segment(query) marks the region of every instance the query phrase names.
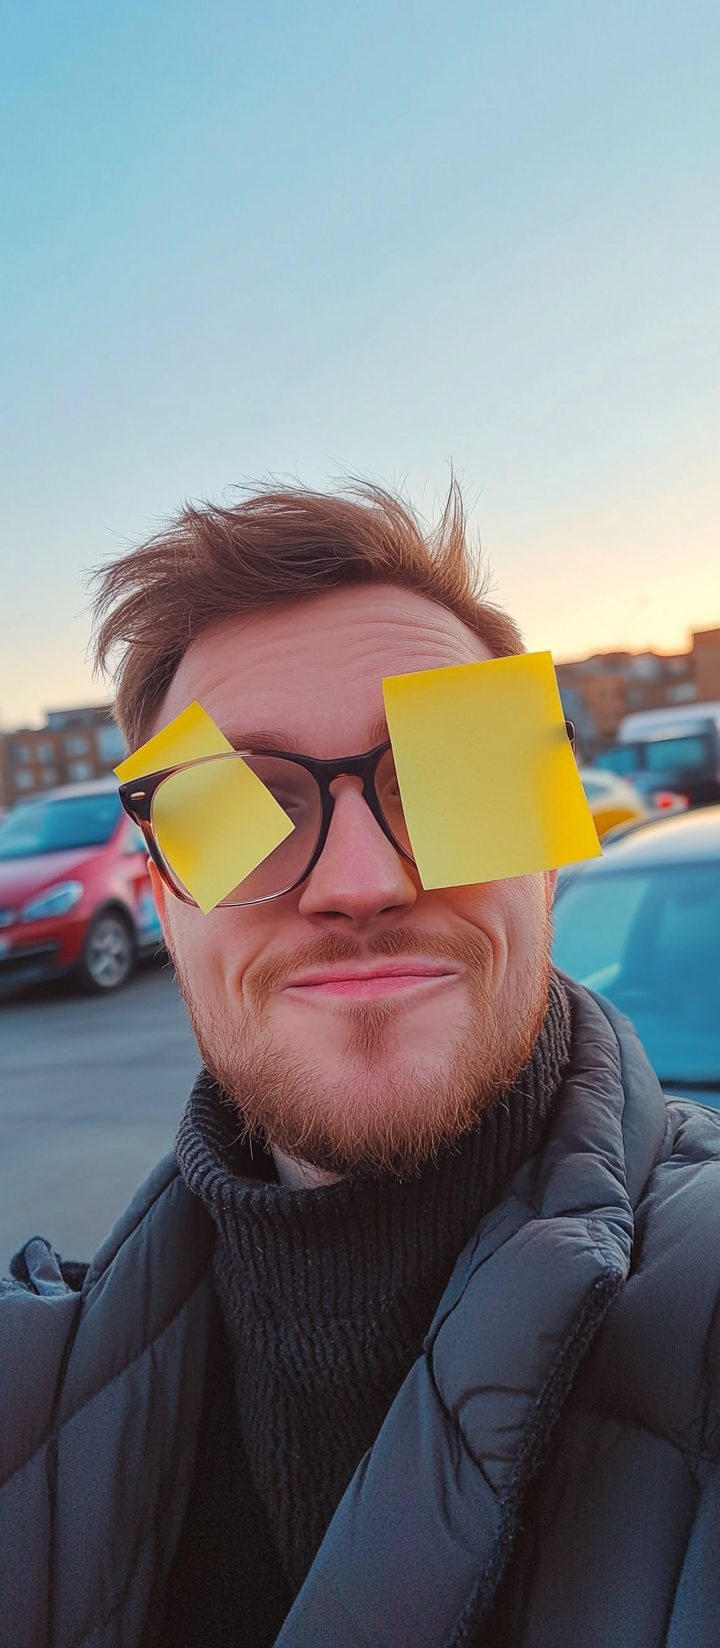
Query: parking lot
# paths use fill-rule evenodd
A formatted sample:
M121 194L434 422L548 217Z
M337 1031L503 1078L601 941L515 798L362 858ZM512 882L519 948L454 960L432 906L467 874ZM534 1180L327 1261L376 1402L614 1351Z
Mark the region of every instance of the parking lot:
M0 1274L6 1274L11 1255L32 1234L44 1234L64 1257L89 1258L149 1169L172 1147L176 1125L200 1059L167 961L142 967L124 989L108 997L83 997L56 986L0 1003Z

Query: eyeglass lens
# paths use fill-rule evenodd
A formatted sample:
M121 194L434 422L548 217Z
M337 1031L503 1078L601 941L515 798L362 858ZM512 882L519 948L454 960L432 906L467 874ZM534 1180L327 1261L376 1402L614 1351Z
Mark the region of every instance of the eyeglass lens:
M221 757L182 769L165 780L154 794L151 815L152 828L170 878L181 892L189 896L187 882L219 852L236 852L239 866L243 856L243 797L237 781L238 757ZM219 901L224 905L249 903L277 896L300 882L306 874L318 841L322 819L321 791L315 778L307 769L289 759L255 754L241 757L286 814L293 826L293 832L246 874L239 874L237 885ZM380 759L375 774L376 792L385 821L397 844L410 854L410 841L404 819L392 751L386 751Z

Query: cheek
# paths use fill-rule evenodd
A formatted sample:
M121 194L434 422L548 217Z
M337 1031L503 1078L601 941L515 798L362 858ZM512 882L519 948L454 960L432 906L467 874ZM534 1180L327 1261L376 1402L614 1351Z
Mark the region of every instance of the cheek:
M519 878L508 884L507 927L511 956L519 967L534 963L542 964L550 943L550 915L552 903L552 892L546 873Z
M536 874L454 891L452 897L453 907L463 920L484 933L491 942L498 966L504 971L525 963L545 947L551 897L545 874Z
M215 978L222 969L226 947L224 934L216 911L206 917L199 911L170 898L166 905L169 946L172 956L183 976L194 986L209 978Z
M234 994L241 990L244 974L263 952L267 937L266 923L250 910L245 912L217 909L205 916L199 911L176 900L168 900L168 919L171 952L197 998L210 992Z

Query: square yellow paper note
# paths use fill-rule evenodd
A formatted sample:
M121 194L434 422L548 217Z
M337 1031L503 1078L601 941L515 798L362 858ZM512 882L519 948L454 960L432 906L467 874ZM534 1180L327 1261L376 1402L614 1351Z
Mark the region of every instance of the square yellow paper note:
M198 702L194 701L170 723L118 766L114 771L120 783L136 778L145 777L181 762L199 759L210 755L232 753L232 745Z
M550 653L534 653L387 678L383 683L387 719L407 828L423 886L427 889L473 884L545 870L602 853L568 737Z
M178 879L206 915L231 892L295 829L293 823L249 766L240 758L230 761L204 762L175 774L158 788L153 805L153 828L162 853ZM232 746L197 701L115 770L120 782L142 777L184 761L201 761L206 756L232 754Z

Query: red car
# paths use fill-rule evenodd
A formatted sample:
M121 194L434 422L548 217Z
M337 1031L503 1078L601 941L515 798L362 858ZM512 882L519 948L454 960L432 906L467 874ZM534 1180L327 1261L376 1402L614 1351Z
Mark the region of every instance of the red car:
M139 953L157 950L163 940L151 893L146 851L140 832L122 811L116 784L111 778L52 790L17 805L0 820L0 994L49 977L72 974L86 991L105 993L119 988L130 977Z

